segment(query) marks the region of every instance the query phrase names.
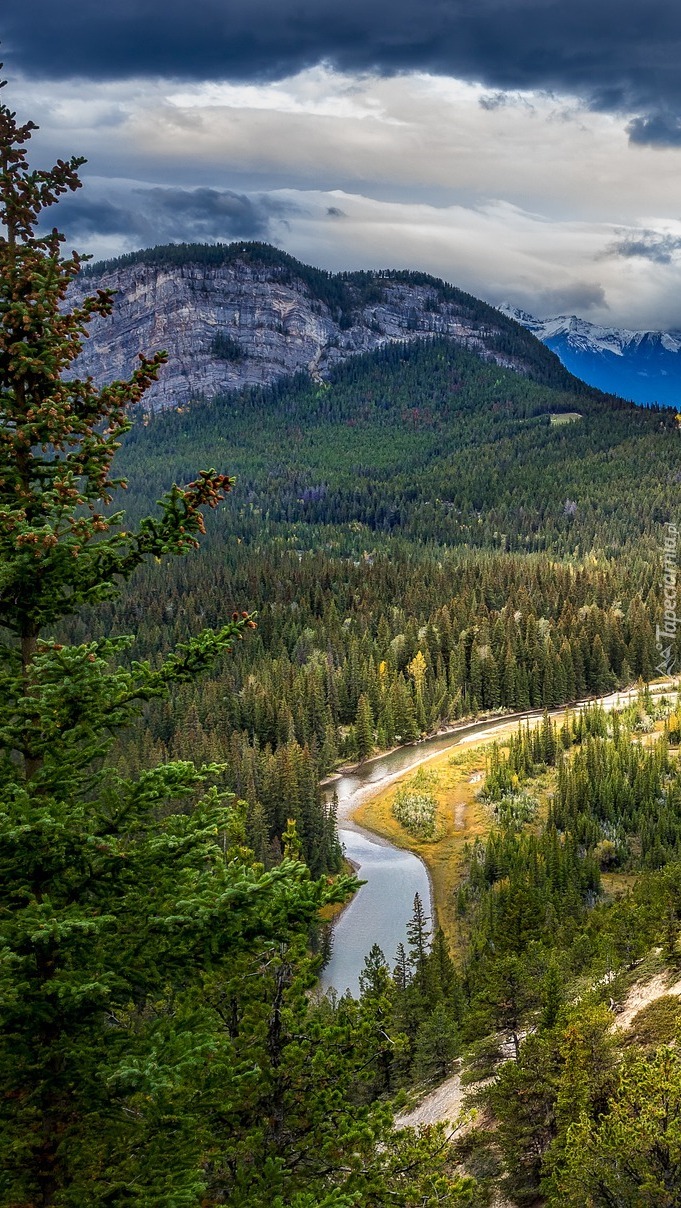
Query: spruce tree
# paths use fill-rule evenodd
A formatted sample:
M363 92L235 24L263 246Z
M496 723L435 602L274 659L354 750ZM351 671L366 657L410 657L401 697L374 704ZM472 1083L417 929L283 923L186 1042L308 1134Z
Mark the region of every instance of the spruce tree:
M156 665L128 661L128 640L100 638L72 646L59 639L63 618L110 598L144 560L188 553L204 528L202 509L219 505L233 481L213 469L164 496L157 514L130 530L107 508L119 483L111 472L112 458L130 424L129 407L139 402L166 358L142 356L131 378L97 389L91 380L68 377L92 317L110 315L114 297L104 290L69 309L68 287L80 270L81 256L64 256L59 232L40 233L45 213L63 194L78 188L80 160L60 161L49 171L30 169L25 152L34 124L20 125L5 105L0 106L0 792L0 1175L1 1203L35 1205L121 1203L179 1205L198 1203L205 1180L206 1132L192 1105L216 1044L213 1018L202 1006L201 982L259 936L283 940L313 919L325 894L298 862L286 861L266 874L245 855L242 822L231 801L210 785L219 768L176 762L147 769L135 778L124 778L106 758L116 734L133 723L142 705L205 670L255 623L245 614L185 642Z
M413 1072L417 1083L425 1084L441 1082L452 1072L452 1063L459 1050L459 1044L456 1026L453 1022L444 1002L439 1002L432 1013L420 1025L416 1037Z
M409 963L413 970L414 981L420 992L425 993L427 986L427 966L431 932L427 925L430 919L426 914L420 894L417 892L414 897L412 917L407 925L407 935L409 946Z
M653 1205L657 1208L674 1208L681 1200L681 1064L677 1053L669 1047L662 1047L651 1058L647 1055L624 1064L616 1091L610 1095L607 1110L583 1112L568 1131L563 1164L548 1185L548 1203L554 1208L588 1204L598 1208L616 1205L620 1208L636 1208L640 1205Z
M355 723L355 730L357 750L360 761L363 761L371 755L374 749L374 724L371 706L367 696L363 693L359 699Z

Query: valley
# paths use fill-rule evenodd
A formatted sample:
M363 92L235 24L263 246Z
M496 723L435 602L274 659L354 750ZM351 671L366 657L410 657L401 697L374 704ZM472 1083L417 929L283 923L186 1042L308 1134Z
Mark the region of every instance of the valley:
M446 5L281 12L281 6L164 6L13 12L2 38L10 59L9 92L31 100L44 129L24 117L0 104L0 1208L678 1208L681 1203L681 444L678 220L670 216L681 122L664 67L677 79L673 22L552 6L469 6L452 21Z
M456 726L449 731L372 759L338 775L324 790L336 803L340 839L359 876L372 890L360 889L350 916L334 927L332 958L323 970L322 986L357 994L359 975L371 944L377 943L387 957L405 937L416 891L428 907L434 928L442 928L450 950L461 956L465 950L452 901L465 878L465 869L470 845L485 840L494 823L494 809L481 798L490 756L496 743L504 748L509 737L516 733L520 721L535 729L542 723L542 714L512 716ZM396 818L393 807L398 792L427 791L435 797L438 829L432 838L413 833ZM562 723L574 712L601 704L607 711L620 710L640 694L635 687L594 701L577 702L567 710L551 712L551 720ZM428 882L410 870L396 849L413 853L426 866ZM674 705L678 685L669 680L650 689L653 699L663 697ZM367 837L374 845L377 835L388 850L377 851L365 845ZM605 878L610 893L617 878ZM546 799L547 783L538 784L542 796ZM380 854L380 863L375 871L374 860ZM390 849L396 858L390 866Z
M292 818L302 853L315 873L341 868L342 846L368 880L341 914L333 936L319 936L323 986L337 989L336 1013L386 1011L404 1046L372 1075L370 1096L397 1103L445 1079L426 1116L443 1120L465 1088L446 1079L460 1053L472 1093L486 1096L482 1121L494 1120L494 1140L478 1125L457 1140L463 1168L479 1180L482 1205L503 1186L512 1205L539 1195L550 1159L534 1161L529 1174L513 1173L519 1142L506 1140L501 1095L514 1042L551 1009L554 1029L569 1027L570 1002L585 982L600 984L603 967L619 970L659 937L659 920L612 888L618 885L647 901L667 892L676 849L676 789L665 788L671 811L645 841L656 856L642 858L635 839L642 822L554 822L555 752L544 765L541 744L568 745L577 764L592 739L612 761L618 733L593 704L564 718L561 703L592 695L637 711L638 682L659 678L655 630L663 604L656 550L677 498L678 429L672 412L638 408L575 383L528 338L515 348L523 374L438 337L364 353L337 366L323 383L304 375L140 417L118 458L129 479L128 514L141 515L170 481L186 479L190 465L216 463L237 473L235 492L209 523L202 558L178 580L162 567L163 596L152 594L143 573L108 614L110 632L126 631L134 617L139 651L152 655L160 625L170 624L179 640L201 622L214 624L236 607L258 610L258 628L198 690L177 692L172 715L149 705L140 728L118 745L120 768L196 753L224 763L223 783L250 803L244 823L249 844L266 867L276 867ZM490 771L517 757L516 721L474 719L505 711L537 711L526 797L536 799L527 821L506 815L488 784ZM434 799L436 834L421 838L393 817L398 793ZM613 991L609 974L594 999L594 1020ZM317 788L340 764L360 760L356 770ZM507 1171L504 1183L479 1175L486 1167ZM600 867L593 853L611 845L614 858ZM573 824L590 837L578 847L570 835Z

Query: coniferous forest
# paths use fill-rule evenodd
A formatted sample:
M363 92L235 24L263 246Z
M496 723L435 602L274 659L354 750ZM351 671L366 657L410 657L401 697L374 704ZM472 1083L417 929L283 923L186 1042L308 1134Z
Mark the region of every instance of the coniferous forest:
M141 359L132 379L100 388L69 374L92 315L108 316L114 301L105 290L70 311L67 290L83 263L40 218L79 184L77 158L36 174L26 161L31 129L1 105L0 469L0 758L0 1204L13 1208L96 1205L363 1208L510 1205L676 1206L681 1198L680 998L663 993L618 1030L613 1009L643 974L667 984L681 960L681 718L673 698L650 694L645 683L662 675L655 631L665 612L661 541L679 500L681 438L672 412L640 409L576 383L519 327L524 376L437 338L352 359L324 383L299 378L153 416L144 409L144 391L163 369L164 355ZM323 803L318 781L338 767L476 715L536 710L544 717L490 748L478 796L489 824L470 844L447 910L455 947L420 897L398 952L368 951L358 996L315 993L325 949L322 911L345 904L358 882L344 865L333 805ZM396 1114L456 1071L469 1094L464 1121L404 1128ZM640 682L640 694L616 712L595 705L552 719L548 711Z

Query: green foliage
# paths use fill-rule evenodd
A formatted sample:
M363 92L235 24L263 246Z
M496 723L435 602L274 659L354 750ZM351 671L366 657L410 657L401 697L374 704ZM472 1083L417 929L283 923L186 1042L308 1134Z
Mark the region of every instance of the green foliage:
M452 1072L453 1059L458 1055L460 1045L458 1031L444 1002L440 1001L432 1013L421 1024L416 1035L414 1055L413 1075L418 1084L440 1083Z
M146 495L156 490L169 475L181 476L188 461L228 448L227 431L235 470L270 521L300 526L363 524L371 542L389 534L430 542L526 552L546 549L563 556L596 548L606 553L645 534L654 538L661 518L674 514L675 429L672 414L642 409L591 392L583 401L584 421L564 428L551 427L545 415L549 404L568 406L576 379L548 386L484 362L471 353L442 339L395 346L351 359L335 369L331 382L320 385L301 375L267 388L247 389L210 402L156 415L127 440L124 461ZM646 493L642 470L651 455L659 461L659 494ZM629 507L620 512L611 506L612 497L628 494ZM567 495L578 503L576 513L564 507ZM136 472L141 460L147 478Z
M662 1048L651 1061L644 1057L624 1065L619 1083L604 1113L596 1120L585 1112L569 1130L566 1153L566 1166L549 1198L550 1205L590 1205L594 1208L607 1208L614 1204L626 1208L674 1208L681 1196L681 1066L678 1054L669 1048Z
M358 756L361 761L370 756L374 749L374 725L371 704L366 694L362 693L359 697L355 722L355 738Z
M484 1097L494 1111L498 1124L497 1136L507 1173L507 1186L515 1201L520 1205L536 1203L546 1170L558 1161L571 1126L582 1110L593 1115L602 1110L615 1080L614 1065L615 1043L610 1030L611 1021L606 1010L583 1007L563 1028L528 1036L519 1050L517 1060L505 1063Z
M536 799L526 792L506 792L494 805L495 815L501 827L508 828L521 828L532 820L536 815L538 803Z
M650 1048L675 1042L681 1028L681 1002L676 995L663 995L640 1010L632 1021L626 1036L627 1042L640 1048Z
M201 1112L214 1139L209 1168L207 1202L236 1204L241 1208L260 1208L279 1197L287 1207L308 1195L316 1205L335 1193L343 1196L341 1203L380 1206L392 1203L405 1206L470 1203L472 1183L447 1177L447 1147L443 1128L419 1137L414 1132L394 1133L390 1109L375 1097L390 1088L390 1060L394 1044L389 1028L390 981L380 951L375 948L366 962L362 1005L349 998L316 1002L309 997L318 969L299 945L261 945L234 964L228 977L207 982L207 996L224 1022L209 1077L199 1090Z
M211 354L218 359L227 361L236 362L243 360L246 355L242 347L236 339L228 333L223 330L219 330L215 335L211 343Z
M550 818L560 830L571 832L580 844L593 849L604 839L614 844L618 864L627 868L635 862L651 868L661 867L669 858L678 858L681 853L681 785L678 766L671 764L665 739L646 747L631 740L631 733L624 728L614 740L589 735L571 759L560 759Z

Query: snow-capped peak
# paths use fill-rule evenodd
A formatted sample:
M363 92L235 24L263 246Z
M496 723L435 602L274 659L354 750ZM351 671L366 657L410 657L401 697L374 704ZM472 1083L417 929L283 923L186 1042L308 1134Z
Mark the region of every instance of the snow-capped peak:
M544 342L559 339L563 340L576 351L604 353L620 356L638 349L642 343L651 346L660 345L666 352L677 353L681 350L681 332L639 331L622 328L607 328L573 315L562 315L550 318L539 319L508 303L504 303L498 307L501 312L514 319Z
M541 320L507 302L498 307L502 313L518 322L549 347L571 373L603 391L645 404L660 403L681 408L681 331L639 331L622 328L609 328L593 323L574 315L561 315Z

